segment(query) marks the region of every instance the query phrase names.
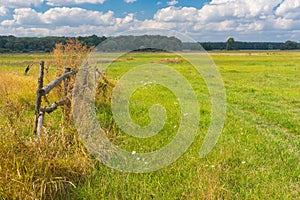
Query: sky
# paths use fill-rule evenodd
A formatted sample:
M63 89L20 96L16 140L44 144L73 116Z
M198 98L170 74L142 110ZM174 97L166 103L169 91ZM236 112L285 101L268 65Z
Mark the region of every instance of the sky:
M31 36L86 36L94 34L100 36L114 36L122 34L123 31L137 32L141 32L146 29L156 28L177 31L200 42L211 41L226 41L229 37L233 37L238 41L254 41L283 42L289 40L300 42L300 0L1 0L0 5L0 35Z

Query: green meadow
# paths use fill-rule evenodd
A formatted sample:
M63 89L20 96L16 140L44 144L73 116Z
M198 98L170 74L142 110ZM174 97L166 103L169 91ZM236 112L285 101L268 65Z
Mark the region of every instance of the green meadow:
M164 125L157 135L147 138L137 138L129 135L120 129L114 119L111 108L112 89L127 72L143 64L156 64L167 65L182 75L190 84L197 98L200 117L196 135L192 144L180 158L166 167L150 173L124 173L106 166L90 155L77 134L74 124L65 124L61 108L46 116L42 137L33 136L34 107L40 60L44 60L50 71L45 76L45 83L49 82L55 78L55 68L52 54L0 54L0 195L0 199L300 199L300 51L213 51L208 54L214 62L222 77L226 91L226 118L223 131L212 151L204 158L199 158L199 152L211 120L211 98L204 79L190 63L173 53L132 53L126 54L114 61L106 70L106 77L112 83L102 91L95 98L95 109L97 118L106 135L112 143L130 152L144 153L158 150L170 143L179 129L181 112L179 100L169 89L158 84L146 83L132 93L129 104L130 115L134 123L140 126L146 126L152 121L148 111L157 103L165 108L166 118ZM43 105L57 101L55 94L51 94L44 100ZM33 64L28 74L24 75L25 66ZM102 62L106 65L108 58Z

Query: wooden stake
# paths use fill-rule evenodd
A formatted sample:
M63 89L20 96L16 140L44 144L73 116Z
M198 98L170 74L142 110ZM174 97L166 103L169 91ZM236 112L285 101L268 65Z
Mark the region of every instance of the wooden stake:
M41 104L42 96L40 92L43 86L44 70L44 61L41 61L40 64L40 74L38 80L38 89L36 94L36 98L35 113L35 119L34 130L34 134L40 136L40 132L41 130L40 128L38 133L38 125L39 121L40 113Z
M67 98L68 94L68 92L70 78L68 77L64 79L64 98ZM65 74L70 72L71 70L71 68L65 68L65 73L64 71Z
M42 128L44 120L44 115L45 113L44 112L40 112L39 116L38 116L37 131L37 136L40 136L42 131Z

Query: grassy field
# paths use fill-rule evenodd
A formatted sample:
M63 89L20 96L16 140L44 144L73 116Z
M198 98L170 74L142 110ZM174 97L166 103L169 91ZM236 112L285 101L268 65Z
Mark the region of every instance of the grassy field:
M64 199L300 199L300 52L262 51L241 52L211 52L210 55L221 73L226 90L227 102L226 120L223 132L213 150L204 158L199 158L198 154L209 125L211 110L210 97L204 81L194 68L186 62L171 62L177 55L164 53L146 54L138 53L125 55L107 69L107 76L113 83L135 66L145 63L162 62L177 70L189 81L198 98L200 118L197 136L187 152L176 161L167 167L155 172L142 174L130 173L123 173L105 166L89 156L72 126L66 128L60 109L45 118L44 136L36 139L32 134L35 96L37 82L39 61L43 59L50 68L45 80L50 81L55 77L55 68L53 64L53 56L48 54L28 54L0 55L0 165L0 199L55 199L59 198ZM115 125L110 108L109 98L96 100L97 116L108 137L117 145L129 151L147 152L157 150L169 143L176 134L180 121L180 109L175 96L166 88L156 85L150 84L135 91L130 100L130 113L134 121L141 126L146 125L150 122L148 110L151 106L158 103L165 106L167 117L165 125L158 135L147 139L137 139L124 133ZM35 63L27 76L23 75L26 64ZM55 96L49 96L49 102L56 101ZM105 95L110 96L110 91Z

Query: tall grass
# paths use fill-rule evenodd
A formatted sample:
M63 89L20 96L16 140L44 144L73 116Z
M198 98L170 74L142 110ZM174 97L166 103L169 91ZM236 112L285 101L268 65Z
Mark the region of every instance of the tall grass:
M37 139L31 140L26 139L19 136L18 132L14 133L2 127L0 139L1 150L0 155L0 193L2 198L13 199L53 199L64 198L70 194L70 189L76 187L75 185L85 180L87 176L91 171L92 167L92 163L86 154L84 149L78 141L75 135L69 131L64 131L52 133L50 131L51 136L44 135Z
M8 55L5 63L15 70L9 71L0 71L0 149L0 199L64 199L71 194L72 189L76 188L77 184L85 181L93 169L94 162L86 152L85 148L80 142L74 129L73 123L64 123L65 119L60 108L50 115L46 115L45 124L41 137L35 137L32 132L33 127L35 94L37 85L38 69L38 63L34 61L34 65L26 77L23 73L23 65L13 59ZM49 81L55 77L52 69L45 79ZM46 60L46 66L51 68L52 60ZM50 96L49 98L50 102L56 98ZM46 106L47 102L42 103Z
M79 69L81 65L86 57L88 53L90 53L93 47L89 48L77 39L68 39L65 44L60 43L56 44L53 51L55 68L56 68L56 77L61 76L64 72L66 68L70 68L71 71ZM66 98L67 102L63 107L63 114L65 118L65 122L69 123L72 119L72 114L71 110L72 106L71 104L72 98L72 93L75 81L75 76L69 77L69 84L66 92L61 84L55 88L56 97L60 99L64 97L65 93L67 94Z

